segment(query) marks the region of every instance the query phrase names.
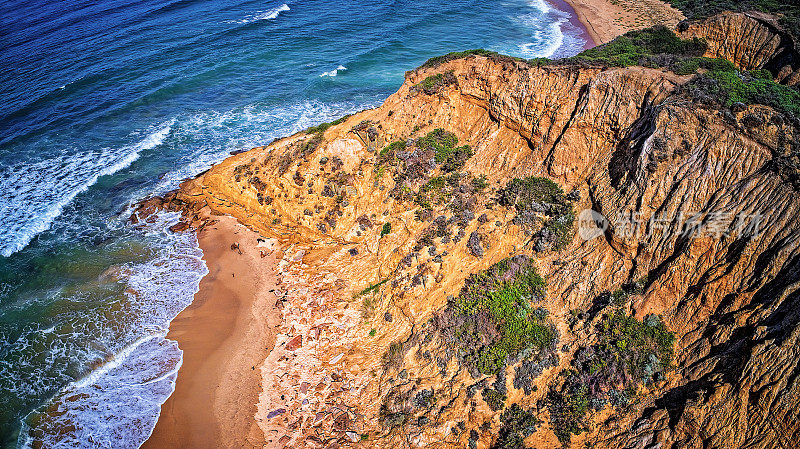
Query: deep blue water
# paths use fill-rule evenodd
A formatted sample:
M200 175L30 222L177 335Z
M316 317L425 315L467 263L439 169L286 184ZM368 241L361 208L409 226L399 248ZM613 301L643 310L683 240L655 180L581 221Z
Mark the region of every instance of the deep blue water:
M232 151L268 143L271 139L378 104L402 84L403 73L433 56L455 50L485 48L523 57L562 56L576 53L585 45L584 34L567 20L569 15L538 0L472 1L415 1L315 0L281 1L202 0L78 1L11 0L0 3L0 421L0 445L23 448L42 442L48 447L137 447L150 433L162 403L171 392L182 352L164 337L169 320L188 304L205 269L193 237L164 232L171 215L145 230L125 224L126 208L134 200L174 188L181 179L197 174Z

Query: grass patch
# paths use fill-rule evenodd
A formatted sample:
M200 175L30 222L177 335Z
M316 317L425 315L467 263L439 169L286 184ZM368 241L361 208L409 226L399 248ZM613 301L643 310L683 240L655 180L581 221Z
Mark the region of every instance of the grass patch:
M305 131L308 134L312 134L323 133L332 126L337 125L342 123L352 115L349 114L342 117L331 122L322 123L318 125L307 128Z
M523 58L518 58L500 54L496 52L483 49L473 49L459 52L451 52L444 55L431 58L418 68L421 69L435 67L453 60L466 58L470 56L484 56L497 61L514 61L525 62Z
M629 32L608 43L585 51L573 57L560 60L564 62L577 62L595 65L618 67L626 67L636 65L653 66L651 58L657 55L669 55L691 57L701 56L706 51L706 43L696 38L689 40L682 40L674 32L663 26L657 26L652 28Z

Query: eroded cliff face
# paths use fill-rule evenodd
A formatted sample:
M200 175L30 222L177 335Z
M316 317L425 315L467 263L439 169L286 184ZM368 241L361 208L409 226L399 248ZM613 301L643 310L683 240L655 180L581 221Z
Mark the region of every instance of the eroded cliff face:
M742 70L765 69L769 70L779 82L790 85L800 84L800 57L797 44L790 34L783 30L774 17L757 12L743 13L725 12L697 22L684 22L678 26L679 34L684 38L698 37L706 40L710 45L705 56L730 60Z
M627 401L588 406L580 428L566 434L575 447L586 442L598 447L792 447L800 436L798 372L800 356L800 250L800 199L774 162L797 139L796 131L769 108L752 105L730 121L717 111L699 107L678 94L678 87L689 78L647 68L602 69L559 66L534 67L510 60L473 56L409 73L403 86L378 109L363 111L318 133L301 133L231 157L183 186L170 203L185 211L188 222L200 208L231 215L279 245L283 323L275 346L262 366L263 388L256 419L265 434L265 447L485 447L508 443L509 425L501 412L518 406L539 420L513 431L532 447L559 447L565 439L551 400L591 347L604 342L599 332L612 310L648 322L656 314L675 336L673 366L627 389ZM546 293L531 299L549 340L507 360L500 371L477 370L459 348L461 336L451 332L454 306L468 277L515 255L513 267L533 266L546 281ZM511 179L531 176L552 179L564 191L526 211L500 199ZM470 148L441 160L424 138L440 127ZM560 244L557 235L569 207L578 217ZM445 74L425 89L415 86L436 74ZM604 395L616 385L605 385L593 394Z

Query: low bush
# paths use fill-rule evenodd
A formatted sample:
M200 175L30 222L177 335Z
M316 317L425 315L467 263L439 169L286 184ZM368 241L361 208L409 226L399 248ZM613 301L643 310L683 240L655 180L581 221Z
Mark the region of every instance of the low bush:
M482 396L484 400L490 408L494 411L499 411L505 407L506 395L494 389L485 388L481 392Z
M760 104L769 106L797 120L800 119L800 92L795 88L777 83L762 70L747 72L738 71L730 62L722 60L711 60L705 63L709 68L707 72L697 76L683 87L684 92L694 99L702 103L719 105L725 107L729 107L737 103L750 104Z
M666 327L659 316L649 315L642 321L623 313L621 308L616 308L602 317L595 329L598 341L595 345L579 349L573 358L572 369L564 372L564 382L558 391L553 390L548 394L547 403L554 431L563 444L568 444L572 435L582 433L587 427L586 413L590 410L601 410L609 403L613 408L625 405L641 385L649 386L655 380L663 378L663 373L671 366L675 336ZM621 289L621 295L631 294Z
M422 81L416 85L412 86L412 90L420 91L428 95L432 95L440 91L448 85L457 84L457 81L452 71L432 75L427 77Z
M726 11L742 12L755 10L777 15L781 24L794 37L796 42L800 39L800 5L796 2L790 2L775 0L664 0L681 11L690 19L702 19Z
M546 310L533 308L532 304L542 299L546 290L545 281L537 272L531 260L523 255L505 260L484 271L472 275L467 279L459 297L450 301L444 313L445 321L450 321L446 333L453 333L445 340L456 344L462 360L473 374L499 374L510 361L518 360L554 344L556 340L556 332L549 321Z
M417 140L417 146L422 149L429 149L434 151L436 164L441 164L442 172L449 173L460 169L473 154L472 149L468 146L457 147L458 139L454 134L439 128L438 128Z
M688 57L695 57L700 56L706 51L706 43L696 38L689 40L682 40L674 32L663 26L657 26L647 29L629 32L608 43L585 51L573 57L561 60L562 63L584 63L592 65L598 65L618 67L624 67L636 65L652 65L651 57L659 55L670 55Z
M380 234L380 238L382 238L387 235L391 233L392 228L391 223L386 222L382 227Z
M419 67L419 69L434 67L453 60L460 59L475 55L483 56L500 61L518 61L523 62L526 60L501 54L496 52L482 49L473 49L459 52L452 52L444 55L431 58Z
M542 245L548 244L557 250L567 245L571 239L575 218L571 202L567 200L562 189L554 181L541 177L529 177L520 179L513 179L503 188L499 192L498 203L504 206L516 208L517 214L514 219L515 223L530 230L535 228L544 219L544 226L537 234Z
M305 131L308 134L312 134L323 133L332 126L337 125L343 123L346 119L350 117L350 114L349 114L342 117L331 122L322 123L318 125L307 128Z
M514 449L525 448L524 439L531 435L536 429L540 422L532 411L523 408L517 404L514 404L504 411L500 418L501 424L497 439L491 447L493 449Z

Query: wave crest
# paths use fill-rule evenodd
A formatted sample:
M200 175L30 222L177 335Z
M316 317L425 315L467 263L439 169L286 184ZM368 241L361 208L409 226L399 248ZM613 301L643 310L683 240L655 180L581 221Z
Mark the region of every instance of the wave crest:
M281 12L290 11L290 7L285 3L280 6L266 11L260 11L256 13L249 15L242 19L238 20L232 20L226 21L226 23L241 24L247 24L258 21L263 20L272 20L277 19Z
M137 143L119 148L104 148L100 150L73 154L65 152L55 157L32 163L26 162L0 170L0 216L5 217L0 227L0 255L7 257L24 248L37 235L49 229L53 222L76 197L87 190L98 181L100 177L113 174L128 167L139 158L141 151L152 149L162 144L171 131L173 122L171 121L160 126Z
M339 71L344 71L348 70L347 67L343 66L344 65L339 65L337 68L330 71L324 72L319 76L322 77L335 77L337 76Z

